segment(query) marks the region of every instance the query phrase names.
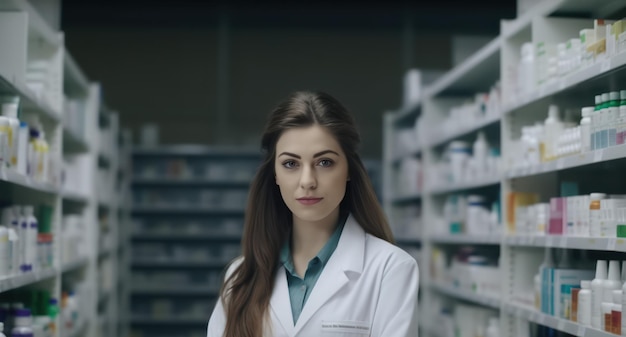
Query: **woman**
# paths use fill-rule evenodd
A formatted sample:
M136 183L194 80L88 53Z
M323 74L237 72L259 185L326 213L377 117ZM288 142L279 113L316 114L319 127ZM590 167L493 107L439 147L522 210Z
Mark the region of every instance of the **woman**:
M262 141L265 157L251 185L242 240L243 256L235 260L228 269L218 302L208 324L207 337L314 336L377 336L384 337L417 336L417 319L418 268L416 261L407 253L393 245L392 235L360 158L356 151L360 139L351 115L337 100L325 93L297 92L280 104L270 116Z

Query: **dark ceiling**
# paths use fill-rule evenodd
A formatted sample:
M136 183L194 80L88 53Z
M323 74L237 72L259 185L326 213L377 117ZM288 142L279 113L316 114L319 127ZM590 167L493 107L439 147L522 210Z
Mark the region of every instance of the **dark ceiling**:
M478 0L474 1L450 0L415 1L411 2L394 0L382 1L303 1L283 2L261 1L202 1L180 0L127 1L117 0L63 0L62 21L63 28L100 27L195 27L202 28L216 26L220 18L228 18L231 28L296 28L335 29L400 29L410 22L415 31L427 33L458 34L480 34L497 35L501 18L514 18L516 11L516 0Z

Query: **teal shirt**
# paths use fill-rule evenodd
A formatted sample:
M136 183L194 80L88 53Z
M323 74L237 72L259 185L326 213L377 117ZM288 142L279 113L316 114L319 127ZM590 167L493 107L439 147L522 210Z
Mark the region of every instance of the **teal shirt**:
M285 268L288 284L293 320L295 325L311 292L322 272L337 246L344 226L349 214L341 214L337 226L335 230L325 245L313 259L309 263L303 279L297 273L293 262L289 240L282 248L280 258L281 262Z

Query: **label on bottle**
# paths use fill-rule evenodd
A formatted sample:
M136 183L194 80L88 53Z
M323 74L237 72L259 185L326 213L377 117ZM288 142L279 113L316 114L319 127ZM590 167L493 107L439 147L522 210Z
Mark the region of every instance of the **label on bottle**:
M611 332L618 335L621 335L622 326L620 325L622 324L621 320L622 312L613 310L611 316L612 314L612 330Z
M577 322L578 308L578 295L581 289L582 288L573 288L571 294L571 308L570 315L569 319L574 322Z

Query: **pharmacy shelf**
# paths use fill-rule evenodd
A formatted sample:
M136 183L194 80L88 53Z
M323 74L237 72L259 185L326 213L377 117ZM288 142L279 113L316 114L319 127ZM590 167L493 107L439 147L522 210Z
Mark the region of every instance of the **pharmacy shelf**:
M223 147L217 148L209 146L199 145L164 145L157 147L145 147L139 146L133 147L132 153L134 156L138 156L181 157L193 156L208 157L231 158L256 158L261 159L262 155L259 149L235 147L231 148Z
M82 137L78 135L75 131L69 128L64 125L63 128L63 150L65 154L71 154L84 153L89 151L89 146L86 140Z
M139 316L135 315L131 317L131 323L134 325L162 326L175 325L206 325L208 322L208 317L186 317L172 318L171 316L157 317L153 317Z
M165 260L161 261L157 260L149 261L151 260L133 260L131 263L133 268L142 268L165 269L194 269L198 268L211 269L221 269L225 267L230 261L217 261L213 260L201 261L195 261L183 260L179 261L175 260Z
M238 242L242 239L240 234L226 234L222 233L208 234L201 234L134 234L132 237L132 241L139 242L148 242L152 241L161 242L165 241L186 242L195 242L199 241L204 242Z
M400 204L404 204L416 202L421 200L422 198L422 194L420 193L414 193L416 194L402 196L398 196L392 199L392 203L397 205Z
M441 337L449 337L445 335L441 331L433 327L429 323L425 322L420 322L419 327L426 336Z
M45 268L45 269L15 276L8 277L0 279L0 293L19 288L39 282L56 276L59 270L55 268Z
M89 258L87 257L82 257L70 262L64 263L63 264L61 269L63 273L70 272L81 268L85 266L89 263Z
M98 306L102 305L102 304L110 299L113 291L112 289L108 289L106 290L99 290L98 295Z
M89 93L89 81L82 70L81 70L79 65L71 55L66 48L64 51L64 63L63 67L64 75L64 90L73 94L81 96L87 96Z
M547 235L543 236L533 235L517 235L513 236L505 236L505 243L512 246L531 247L546 247L559 248L603 251L626 252L626 238L616 238L598 237L594 238L590 237L575 237L556 235Z
M216 297L219 295L220 288L202 286L189 286L183 287L179 286L173 287L170 286L166 287L141 286L136 286L132 288L132 295L143 295L174 296L193 296Z
M101 167L110 167L111 163L110 155L102 152L99 152L98 155L98 166Z
M415 117L419 114L419 112L422 107L422 103L421 98L419 101L401 108L397 112L392 115L392 119L394 124L400 123L400 122L410 118Z
M568 75L558 80L553 81L545 85L541 86L536 90L521 98L506 105L504 109L504 114L510 114L532 103L537 101L571 89L575 87L579 89L587 85L593 84L592 80L598 78L618 72L623 73L626 69L626 53L621 53L601 62L598 62L586 68Z
M534 323L552 328L566 333L571 335L583 337L606 337L617 336L588 326L584 326L572 321L555 317L540 312L534 308L519 304L511 303L503 303L503 310L514 316L520 317Z
M420 237L403 237L401 238L396 238L396 240L395 240L397 245L410 246L414 246L423 244L422 243L422 238Z
M28 188L33 191L41 192L49 194L59 194L59 188L52 184L41 182L36 181L27 176L21 174L11 169L0 169L0 181L2 181Z
M433 195L437 195L453 193L462 191L475 189L487 187L497 185L501 183L501 178L498 174L496 176L479 179L472 181L459 184L452 184L449 186L440 186L436 187L428 188L428 192Z
M98 198L98 206L100 210L108 210L111 208L112 208L111 198Z
M510 170L505 174L507 178L512 179L535 175L550 173L583 166L605 162L620 159L626 158L626 144L620 145L583 153L560 158L549 162L542 163L538 165L522 168L518 168Z
M396 166L400 164L404 159L418 157L420 156L422 152L422 148L420 146L420 148L398 155L393 159L392 160L392 165Z
M25 12L28 14L29 30L34 36L39 38L51 45L58 46L63 43L62 35L54 31L38 12L30 3L29 1L15 0L2 0L0 3L0 11L14 11Z
M87 321L83 319L79 325L70 331L69 330L67 334L64 335L67 337L77 337L84 336L85 329L86 329L88 325Z
M499 74L501 37L496 37L471 56L465 59L460 65L456 66L425 90L425 97L434 97L455 94L473 94L480 90L488 90L499 78Z
M251 180L237 181L220 180L210 179L203 179L191 178L187 179L177 178L142 178L138 177L132 179L132 185L137 186L165 186L182 187L186 186L195 187L228 188L248 188Z
M485 235L468 235L460 234L456 235L452 234L447 235L434 235L429 238L433 243L442 244L452 244L457 245L461 244L478 245L499 245L502 241L502 235L483 234Z
M429 286L436 291L450 297L452 297L466 301L498 309L500 308L501 303L500 299L477 294L466 291L461 290L455 287L446 285L439 284L433 281L429 282Z
M81 204L83 205L88 203L90 198L88 195L80 193L64 190L62 189L60 192L62 198L63 198L64 202L68 202L76 204Z
M214 207L209 208L205 207L195 207L169 206L164 205L160 206L134 206L131 213L138 214L196 214L217 215L221 215L225 216L230 215L243 215L246 211L243 209L226 209Z
M572 13L577 13L579 17L602 18L608 18L624 7L624 0L546 0L536 2L536 4L528 10L520 17L512 21L509 25L505 25L501 31L502 37L510 37L518 33L524 29L530 26L531 22L534 17L540 17L557 16L560 14L571 17Z
M459 129L447 134L445 133L439 133L434 136L431 142L425 145L427 147L434 147L442 145L447 143L453 140L458 138L478 131L500 122L502 115L498 113L499 114L494 114L483 119L479 119L473 124L462 125Z
M98 253L99 258L101 258L112 253L117 247L115 243L114 242L110 242L105 245L100 247Z
M10 80L0 72L0 93L5 94L17 95L20 96L20 104L22 109L34 112L45 119L57 123L61 121L61 113L52 107L50 103L38 97L31 89L27 87L25 83L21 83L15 80Z

